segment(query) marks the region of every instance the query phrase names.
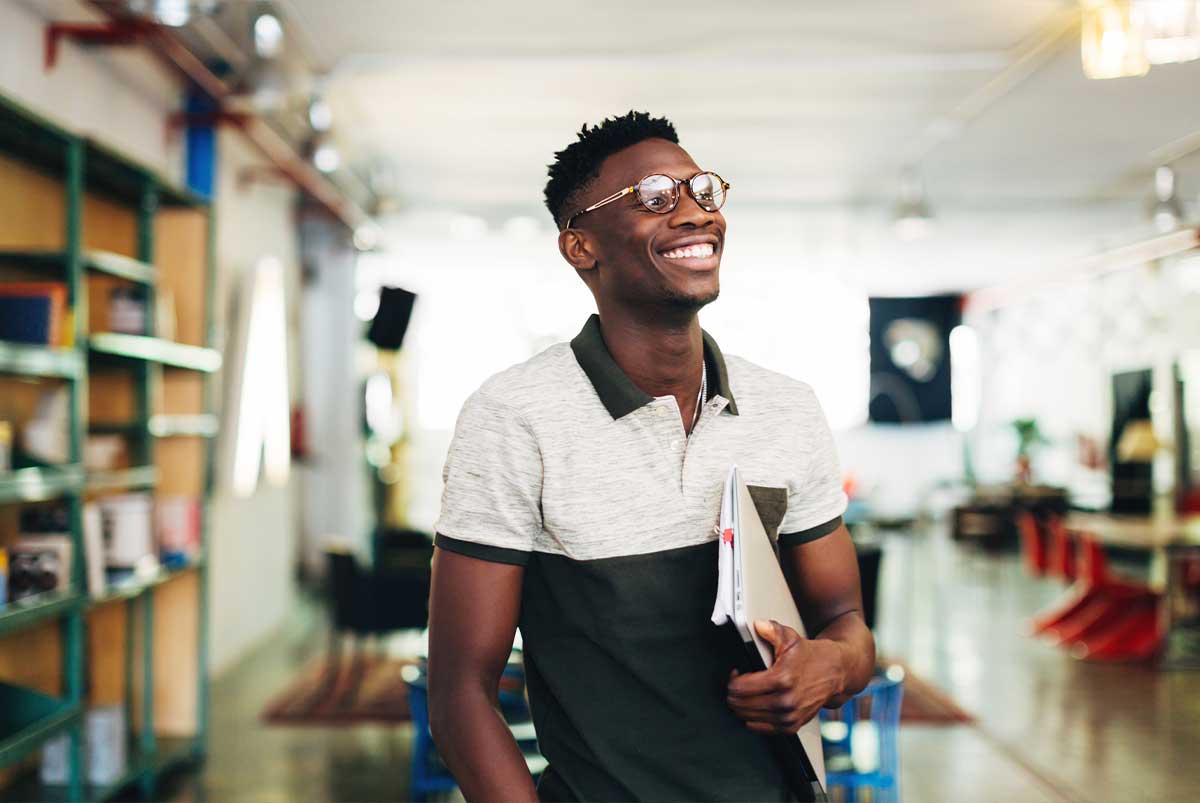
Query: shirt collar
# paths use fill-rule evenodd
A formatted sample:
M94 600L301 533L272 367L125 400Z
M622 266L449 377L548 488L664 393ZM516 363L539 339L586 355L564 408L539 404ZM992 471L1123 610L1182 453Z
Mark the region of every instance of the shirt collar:
M579 364L592 383L601 401L614 419L618 419L651 402L654 398L635 385L613 359L603 339L598 314L592 314L576 337L570 343ZM727 368L723 355L714 339L706 332L702 330L710 396L719 395L728 400L727 410L737 416L737 406L730 388Z

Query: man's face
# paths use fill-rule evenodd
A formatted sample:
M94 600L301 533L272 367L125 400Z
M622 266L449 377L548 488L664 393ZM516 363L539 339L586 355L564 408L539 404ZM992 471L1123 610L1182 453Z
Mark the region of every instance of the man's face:
M673 211L663 214L650 211L641 204L633 193L578 218L572 225L586 235L595 264L588 281L596 297L629 306L698 309L715 300L719 292L719 269L727 223L720 212L708 212L697 205L685 184L678 187L679 199ZM595 182L583 196L578 208L584 208L638 181L648 174L657 173L686 181L701 170L684 149L664 139L648 139L606 158ZM687 256L680 248L711 245L712 256Z

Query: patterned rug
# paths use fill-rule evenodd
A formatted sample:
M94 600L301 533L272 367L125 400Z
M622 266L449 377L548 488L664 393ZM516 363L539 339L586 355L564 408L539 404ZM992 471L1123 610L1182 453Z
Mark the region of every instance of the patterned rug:
M275 725L391 724L409 721L408 693L402 675L404 667L416 664L415 660L356 654L342 655L336 662L324 657L316 660L282 693L267 705L260 716L264 722ZM917 676L901 662L888 660L883 665L900 665L905 671L901 716L901 723L929 725L971 724L975 718L957 705L947 693Z
M265 722L274 725L329 725L378 723L391 724L410 721L407 687L401 676L403 669L417 661L353 653L332 661L326 656L315 661L282 693L268 704L259 717Z
M944 691L917 676L902 662L888 660L881 663L886 666L899 665L904 669L903 695L901 705L901 723L928 725L972 724L975 718L963 709Z

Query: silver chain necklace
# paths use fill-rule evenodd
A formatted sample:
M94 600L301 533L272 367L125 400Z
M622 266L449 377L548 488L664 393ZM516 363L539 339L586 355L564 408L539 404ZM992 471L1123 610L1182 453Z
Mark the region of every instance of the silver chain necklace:
M706 363L702 361L702 378L696 406L691 427L692 432L698 422L707 394L706 391Z

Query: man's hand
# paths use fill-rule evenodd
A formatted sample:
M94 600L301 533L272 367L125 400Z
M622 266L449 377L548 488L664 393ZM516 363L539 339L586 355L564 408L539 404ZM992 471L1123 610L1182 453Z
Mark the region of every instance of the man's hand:
M842 646L838 642L824 639L808 640L793 629L774 621L759 620L753 623L759 635L774 647L774 662L767 670L743 675L734 670L728 685L727 701L734 713L745 722L750 730L768 734L794 734L825 705L842 694L845 686L846 676Z

